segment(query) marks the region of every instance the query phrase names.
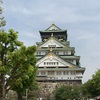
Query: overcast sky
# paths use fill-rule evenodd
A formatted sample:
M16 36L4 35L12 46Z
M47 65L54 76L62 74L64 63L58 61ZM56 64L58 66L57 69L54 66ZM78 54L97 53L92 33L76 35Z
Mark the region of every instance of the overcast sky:
M54 21L55 24L62 29L68 30L68 41L70 41L70 45L71 47L75 47L76 53L77 56L81 56L80 63L81 63L81 67L85 67L87 69L86 70L83 77L83 83L90 79L93 74L99 69L100 69L100 0L2 0L4 1L3 6L4 10L3 17L4 15L6 22L7 20L7 24L5 28L6 31L11 28L19 32L19 40L21 40L27 46L33 45L37 42L41 41L39 30L44 30L48 28L52 23Z

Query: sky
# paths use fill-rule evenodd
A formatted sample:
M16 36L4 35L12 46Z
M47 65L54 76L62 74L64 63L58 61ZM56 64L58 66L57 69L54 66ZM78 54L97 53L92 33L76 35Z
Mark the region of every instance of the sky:
M6 22L7 22L5 27L3 28L7 31L10 29L14 29L14 30L19 32L19 37L18 39L23 42L27 46L35 45L36 42L40 42L41 40L39 32L39 30L44 30L48 28L52 23L53 22L60 28L68 31L68 41L70 41L70 45L71 47L75 47L76 55L81 57L80 59L81 67L85 67L86 69L84 73L82 81L83 81L83 83L92 78L92 76L99 68L100 70L100 0L3 0L3 5L2 5L4 9L3 15L5 18Z

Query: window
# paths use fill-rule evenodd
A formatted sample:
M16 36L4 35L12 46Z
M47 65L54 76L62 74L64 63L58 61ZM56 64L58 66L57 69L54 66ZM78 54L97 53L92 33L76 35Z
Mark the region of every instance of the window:
M56 47L56 45L48 45L48 47Z
M59 53L60 52L56 52L57 56Z
M61 75L61 71L59 71L58 70L57 75Z
M54 75L54 71L48 71L48 75Z
M41 75L45 75L45 72L43 71L42 70Z
M41 52L37 52L37 55L41 55Z
M44 62L44 65L46 65L46 62Z
M44 62L44 65L58 65L60 63L56 62Z
M68 75L69 74L68 71L64 71L63 74L64 75Z
M68 53L65 51L63 51L63 55L66 55Z
M71 71L71 75L75 75L77 73L75 71Z

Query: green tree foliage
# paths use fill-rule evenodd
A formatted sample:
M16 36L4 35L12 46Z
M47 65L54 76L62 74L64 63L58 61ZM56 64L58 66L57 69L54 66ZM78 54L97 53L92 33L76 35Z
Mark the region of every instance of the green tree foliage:
M8 66L9 61L11 61L8 57L10 53L14 51L15 50L17 50L17 47L22 45L22 43L17 40L18 36L18 33L13 31L14 30L9 30L9 32L7 33L3 31L0 32L0 98L3 98L0 100L4 99L5 95L7 91L5 90L8 90L9 85L7 81L8 79L7 80L7 75L10 74L11 68L11 66Z
M36 56L35 58L34 54L36 50L36 47L35 46L27 47L27 48L24 46L22 46L17 52L15 51L11 56L11 58L13 62L10 63L14 65L12 66L20 67L16 70L15 70L16 72L14 73L17 73L17 75L15 75L15 77L19 77L17 79L17 80L14 78L16 80L14 82L13 84L13 79L10 85L11 86L13 86L13 91L14 89L17 93L19 98L19 100L22 100L22 96L26 91L26 89L32 89L30 88L35 87L36 83L35 79L36 77L36 69L37 71L36 62ZM14 70L12 71L13 73L14 71ZM14 76L13 74L13 78ZM14 87L13 85L14 84Z
M55 96L56 100L66 100L70 99L73 100L73 99L77 100L82 97L79 96L81 95L80 92L80 87L74 86L62 86L58 88L57 87L55 94Z
M93 94L94 89L93 91L92 87L93 89L93 84L91 79L87 81L87 82L82 85L82 92L84 96L84 97L89 98L91 98L92 97L91 92Z
M94 97L100 95L100 70L99 70L91 77L93 78L87 81L87 82L83 84L82 89L82 90L85 96L86 95L88 97Z
M96 96L100 95L100 70L98 70L94 76L93 74L93 85L95 89L95 96Z
M36 56L35 58L34 54L36 50L36 48L35 46L25 47L22 42L18 41L18 32L13 32L15 31L10 29L9 32L5 32L2 27L6 25L6 21L4 20L3 13L2 0L0 0L0 100L5 100L5 96L10 89L11 89L15 90L18 94L19 98L19 100L22 100L22 95L25 93L26 89L32 89L37 86L36 83L35 79L36 77L36 73L37 67L35 66L36 64Z
M22 96L23 92L24 93L26 89L31 87L35 82L36 73L37 67L35 66L36 64L36 56L35 58L34 54L36 50L36 47L34 46L27 47L23 46L23 43L19 41L18 40L18 32L15 32L15 31L11 29L11 30L8 31L10 32L1 31L0 34L0 100L4 100L5 96L10 89L16 90L15 91L20 94L17 95Z
M3 0L0 0L0 31L2 31L2 27L6 25L6 21L5 21L3 16L2 15L3 11L3 7L1 6L3 2L1 1Z

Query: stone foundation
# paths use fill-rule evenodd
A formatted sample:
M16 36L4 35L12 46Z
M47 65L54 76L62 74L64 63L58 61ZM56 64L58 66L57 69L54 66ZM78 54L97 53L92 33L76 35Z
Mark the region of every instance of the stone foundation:
M39 85L38 96L40 99L38 100L55 100L55 92L56 88L64 85L71 85L69 86L77 85L75 86L81 85L81 81L72 81L66 82L62 82L58 81L60 82L38 82Z

